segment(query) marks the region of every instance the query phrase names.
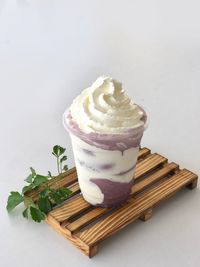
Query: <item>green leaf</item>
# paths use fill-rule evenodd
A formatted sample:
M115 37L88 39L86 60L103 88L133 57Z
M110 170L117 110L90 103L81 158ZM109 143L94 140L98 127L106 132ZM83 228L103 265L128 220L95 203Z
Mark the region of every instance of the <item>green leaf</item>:
M67 160L67 156L64 155L60 160L60 163L62 163L62 162Z
M34 188L48 181L48 178L45 176L44 176L37 174L35 177L35 178L32 185L33 185L32 188Z
M28 183L32 183L33 177L33 175L31 174L23 181L26 181Z
M42 197L44 197L48 196L51 190L50 188L45 188L45 189L41 191L39 195Z
M22 214L24 218L28 219L29 213L29 207L27 207L23 212Z
M33 199L30 197L24 196L24 204L27 208L28 207L33 204L34 204Z
M9 212L13 210L16 206L23 202L24 198L19 192L13 192L13 190L10 194L9 198L8 196L7 205L7 211Z
M64 165L63 168L64 171L67 171L68 169L68 165Z
M22 192L24 194L31 190L32 190L33 186L31 183L30 185L26 186L23 187Z
M59 193L58 194L55 190L51 190L51 193L49 195L52 200L57 204L61 204L63 202L62 198Z
M53 147L53 151L52 154L58 157L62 155L65 151L66 149L58 145L56 145Z
M41 212L37 206L31 206L30 209L30 213L33 220L37 222L40 222L45 219L45 215L42 211Z
M36 174L35 168L34 170L31 166L30 168L33 178Z
M31 173L25 180L26 182L31 183L32 183L33 180L36 175L36 171L31 167L30 166Z
M50 171L48 171L48 177L52 178L52 175Z
M58 189L59 194L64 198L65 198L72 194L72 191L68 188L62 187Z
M51 204L47 196L45 197L43 197L39 198L38 202L38 206L40 210L46 214L52 209Z

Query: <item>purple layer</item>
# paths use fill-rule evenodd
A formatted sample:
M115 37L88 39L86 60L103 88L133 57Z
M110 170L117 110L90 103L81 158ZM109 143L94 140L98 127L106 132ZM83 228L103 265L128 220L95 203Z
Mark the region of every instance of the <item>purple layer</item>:
M86 133L80 129L76 122L73 119L69 110L64 119L64 122L70 132L89 144L96 147L107 150L117 150L122 152L122 155L125 150L126 150L133 147L138 147L140 144L141 139L143 135L144 130L144 126L142 126L132 129L130 129L126 131L122 134L102 134L96 133L90 132L92 133ZM142 108L140 108L144 113L142 120L146 123L147 118L146 114Z
M128 199L131 191L131 188L133 184L133 179L128 183L122 183L113 181L106 179L96 179L90 179L90 181L91 181L97 185L100 189L104 196L103 202L100 204L99 204L95 206L107 207L111 207L116 206L120 204Z
M102 164L90 165L88 164L84 161L77 159L77 161L81 166L87 168L85 169L89 169L93 171L99 172L103 170L110 170L114 168L115 164L116 163L108 163ZM115 174L118 175L120 174Z
M87 149L83 149L83 152L90 156L95 156L94 152Z
M114 174L118 176L124 175L130 172L135 168L136 164L136 162L133 166L128 169L124 171L122 171L118 173Z

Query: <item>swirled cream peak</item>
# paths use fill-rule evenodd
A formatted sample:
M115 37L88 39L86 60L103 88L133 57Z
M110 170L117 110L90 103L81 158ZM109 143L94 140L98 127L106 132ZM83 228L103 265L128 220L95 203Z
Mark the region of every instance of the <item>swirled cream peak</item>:
M137 127L144 125L143 117L144 113L141 108L140 108L126 95L121 83L110 77L101 76L88 88L84 89L80 95L75 98L70 108L71 115L73 120L77 123L80 129L88 133L92 132L104 134L118 134Z

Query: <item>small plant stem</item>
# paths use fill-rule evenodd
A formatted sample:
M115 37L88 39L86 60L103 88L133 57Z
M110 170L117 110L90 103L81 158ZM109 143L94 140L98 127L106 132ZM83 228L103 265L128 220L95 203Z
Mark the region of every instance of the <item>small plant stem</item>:
M60 174L60 168L59 161L59 157L57 157L57 166L58 174Z
M60 167L61 173L62 175L62 163L60 163Z

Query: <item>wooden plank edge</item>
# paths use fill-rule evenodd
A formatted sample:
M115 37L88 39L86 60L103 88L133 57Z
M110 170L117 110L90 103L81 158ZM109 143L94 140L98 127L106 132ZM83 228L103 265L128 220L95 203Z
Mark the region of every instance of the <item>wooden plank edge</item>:
M83 242L77 237L79 236L71 236L71 232L66 229L62 228L58 222L53 218L51 218L48 216L47 224L48 223L49 224L62 235L64 234L65 237L69 240L76 246L84 253L89 257L91 258L92 257L97 253L98 249L97 244L94 245L90 247ZM184 187L193 184L193 182L195 182L195 186L198 179L198 176L194 174L194 176L185 184L184 184L159 201L155 203L152 207L147 209L146 211L139 215L131 219L131 221L129 221L122 226L121 228L125 227L126 225L138 218L139 218L145 221L148 219L150 219L152 215L152 211L153 207L157 206L158 204L167 198L171 197L172 195L177 194L175 193L183 188Z
M169 188L171 187L170 191L171 190L173 190L169 193L165 192L165 196L162 196L162 198L158 200L157 198L162 192L166 190L165 185L164 187L165 182L162 186L162 189L158 189L160 190L155 194L155 200L154 200L152 205L150 207L148 203L143 206L142 209L143 209L141 212L131 216L130 218L126 217L126 220L123 220L116 228L109 232L105 235L101 236L102 237L97 240L92 242L89 241L88 245L96 245L114 234L124 227L142 216L148 209L152 209L164 200L170 197L183 188L192 182L197 177L193 176L190 178L185 178L179 177L179 182L183 179L183 183L182 181L180 186L179 184L176 189L173 187L176 187L176 180L173 181L169 183L167 187L169 191ZM92 230L90 229L89 229L84 232L80 232L75 236L79 236L85 243L87 243L84 237L85 233L89 233L87 232ZM143 199L143 195L136 199L138 202L142 196ZM132 205L134 200L133 198L130 203L130 205ZM96 227L95 226L95 225L91 227L92 228ZM113 214L110 215L113 216ZM106 217L105 220L107 219Z
M145 221L149 220L152 216L153 215L152 208L150 208L146 210L139 218L140 220Z
M62 176L58 175L53 178L47 183L50 187L55 188L57 188L57 184L62 183L66 180L62 186L64 186L68 187L78 181L77 175L76 172L76 167L74 167L70 169L62 174ZM37 200L37 196L42 189L42 187L39 187L41 188L35 189L27 193L26 195L32 197L35 202ZM151 150L145 147L141 149L139 152L139 156L138 157L140 160L150 154ZM74 173L76 176L76 177L71 179L68 181L67 181L69 177L68 176Z
M166 164L166 162L167 162L165 158L161 156L161 163L165 163L166 165L160 170L156 170L155 165L152 167L150 168L156 171L148 177L146 179L142 180L134 185L133 186L132 193L137 193L136 192L135 188L136 190L137 188L137 192L142 191L142 189L140 185L147 179L152 179L150 178L158 172L161 172L166 169L170 168L170 171L167 171L164 175L166 175L170 172L178 168L178 166L177 164L172 162L173 163ZM85 205L84 205L75 212L69 216L64 219L57 220L60 222L64 222L62 223L66 224L66 220L67 221L75 216L79 215L80 214L90 208L92 206L88 203L85 203L84 199L83 202L84 200ZM163 178L163 175L160 175L161 176L157 177L157 180ZM67 205L70 205L70 202L68 202ZM65 205L65 203L64 202L61 206ZM80 196L78 196L78 198L83 198ZM160 164L160 162L158 162L158 164L156 166ZM156 181L152 181L153 184ZM78 199L74 199L75 202ZM149 173L149 169L147 172ZM172 168L170 167L171 165L172 167ZM146 187L145 185L144 187ZM134 192L133 191L134 189Z
M176 163L172 162L171 163L167 163L162 169L158 170L147 178L147 179L141 181L136 184L133 185L132 190L130 197L132 197L136 194L140 192L150 186L151 186L168 175L174 173L176 169L177 170L179 166ZM65 228L66 226L72 233L76 233L82 228L86 226L91 223L99 217L106 214L106 213L110 212L110 209L102 209L104 208L99 209L97 213L95 214L96 207L95 209L95 207L87 213L82 216L77 220L71 223L65 224ZM87 218L90 213L92 215L90 219Z
M146 147L144 147L139 150L138 160L141 160L145 158L146 156L151 154L151 150Z
M197 175L194 173L185 168L182 170L184 170L188 171L194 175L194 180L186 186L187 188L191 190L196 188L198 184L198 175Z
M142 179L142 177L147 175L153 171L163 166L168 162L168 159L157 153L153 153L155 154L151 154L147 159L146 157L143 161L139 161L137 165L136 164L135 175L135 180L140 179ZM146 164L147 166L151 163L148 162L151 162L152 166L147 169ZM156 160L156 157L161 158L158 160Z
M188 182L188 184L182 186L177 189L177 191L175 191L170 194L166 197L161 200L161 201L154 205L155 206L165 200L169 198L185 187L192 190L193 189L197 187L198 180L198 176L197 175L193 173L194 176L191 181ZM153 207L145 211L143 215L138 218L142 220L142 221L146 221L150 219L152 217L153 213L152 214ZM182 169L187 171L191 173L192 173L192 172L186 169Z
M76 182L78 179L76 173L76 169L74 166L73 168L69 170L61 175L56 176L47 182L47 185L54 189L56 189L59 185L60 181L62 183L63 180L68 179L64 185L62 186L69 186ZM45 187L41 185L36 189L31 190L31 191L26 193L26 195L33 198L37 198L37 196L44 188ZM75 178L71 177L68 176L74 174L75 176ZM46 184L45 185L46 187Z
M90 247L82 241L82 240L75 236L72 236L70 232L66 229L62 227L59 223L60 222L57 222L53 216L50 215L49 214L45 220L45 222L49 225L57 232L68 240L75 246L80 250L87 256L90 257L94 256L97 252L97 246L92 246Z

